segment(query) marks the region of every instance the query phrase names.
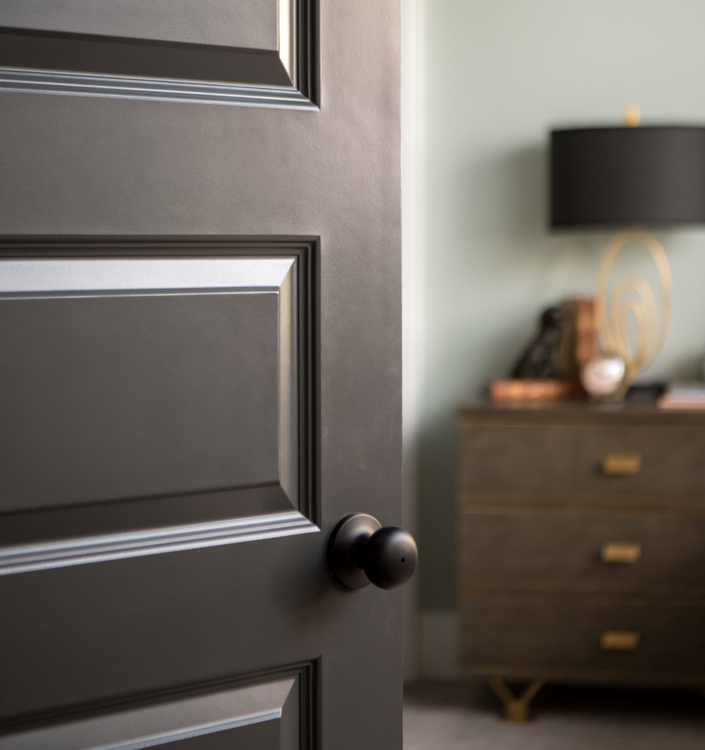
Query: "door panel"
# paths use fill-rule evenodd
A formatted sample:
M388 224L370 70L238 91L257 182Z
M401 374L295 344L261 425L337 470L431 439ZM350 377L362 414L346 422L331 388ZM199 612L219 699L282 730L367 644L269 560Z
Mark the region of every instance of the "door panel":
M0 421L7 427L0 448L0 475L4 490L0 505L2 512L160 496L202 493L265 485L279 486L297 509L297 405L294 259L258 259L226 260L35 260L5 261L0 268L0 351L0 389L11 396L0 403Z
M310 717L302 714L309 706L300 674L275 681L268 681L202 696L173 700L130 710L119 710L99 716L0 737L0 750L36 750L47 747L53 750L141 749L156 746L186 750L224 750L235 747L245 750L297 750L311 747L309 734L300 730L310 722Z
M153 0L148 4L135 0L119 0L106 3L99 0L4 0L0 9L0 26L11 28L74 34L83 34L234 47L271 51L278 51L278 0L263 2L256 0L244 0L236 4L215 0L199 0L198 4L189 0Z
M90 715L110 705L134 704L155 696L209 691L215 685L249 680L259 674L288 672L292 665L304 664L315 679L315 665L320 658L322 671L334 676L346 632L338 633L341 615L354 617L357 608L352 600L341 604L330 600L327 572L307 559L310 554L325 556L325 538L319 533L180 551L8 575L0 577L0 591L13 616L0 619L0 662L4 666L0 691L0 726L6 732L63 717ZM330 710L344 694L356 703L351 675L341 673L323 702ZM383 703L375 710L383 710L385 691L372 690ZM318 695L322 687L313 683L311 690ZM380 618L386 607L379 605L377 613ZM369 637L374 643L380 636L373 633ZM362 649L367 639L357 639Z
M83 563L316 531L315 464L316 401L312 398L317 334L311 320L317 307L315 243L220 241L136 240L127 244L132 258L88 257L100 249L125 254L125 240L94 242L78 238L73 241L35 243L34 248L55 257L0 261L0 348L6 353L0 364L0 381L5 397L0 403L0 482L4 488L0 502L0 574ZM208 253L209 257L142 258L164 245L178 251ZM83 253L82 259L61 257ZM213 257L214 250L229 257Z
M315 109L317 100L316 27L315 3L311 0L239 0L235 3L224 0L162 0L146 3L133 0L106 3L99 0L81 0L77 2L42 0L9 0L0 4L0 88L29 91L152 98L186 99Z

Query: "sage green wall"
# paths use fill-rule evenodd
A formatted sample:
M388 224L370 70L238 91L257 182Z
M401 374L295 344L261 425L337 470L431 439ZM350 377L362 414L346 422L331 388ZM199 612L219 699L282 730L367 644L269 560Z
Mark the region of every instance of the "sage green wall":
M553 237L546 229L546 132L553 126L619 124L623 107L632 100L640 105L644 123L705 123L705 2L701 0L426 0L426 150L424 266L424 356L420 418L420 486L421 610L450 611L455 608L455 412L460 405L476 396L484 381L506 373L533 333L537 314L545 306L567 295L591 294L605 238ZM662 353L646 377L692 378L705 350L705 232L698 230L659 235L671 260L675 295L671 327Z

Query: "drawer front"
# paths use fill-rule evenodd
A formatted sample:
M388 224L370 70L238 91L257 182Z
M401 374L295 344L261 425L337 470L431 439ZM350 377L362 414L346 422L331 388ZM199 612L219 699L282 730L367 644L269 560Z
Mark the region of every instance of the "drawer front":
M705 597L705 519L661 517L590 516L535 513L498 514L459 513L459 563L461 590L500 588L536 590L577 587L587 590L652 592L656 594L693 594Z
M461 429L460 485L463 496L472 498L473 493L576 493L614 496L640 494L696 494L705 492L705 428L665 426L538 425L508 424L504 425L464 425Z
M461 660L464 671L486 674L525 675L624 680L641 679L668 682L697 681L705 678L705 607L607 604L499 599L465 599L461 600Z

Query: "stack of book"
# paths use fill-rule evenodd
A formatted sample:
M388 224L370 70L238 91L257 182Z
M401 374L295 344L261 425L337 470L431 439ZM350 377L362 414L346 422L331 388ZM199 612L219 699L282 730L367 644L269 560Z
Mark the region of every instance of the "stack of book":
M563 300L562 305L565 315L565 322L562 334L561 341L563 369L565 378L577 381L582 367L597 351L597 336L595 322L595 304L593 298L574 298Z
M705 409L705 383L699 383L677 384L671 384L668 389L657 401L658 407L662 409L679 410L700 410Z

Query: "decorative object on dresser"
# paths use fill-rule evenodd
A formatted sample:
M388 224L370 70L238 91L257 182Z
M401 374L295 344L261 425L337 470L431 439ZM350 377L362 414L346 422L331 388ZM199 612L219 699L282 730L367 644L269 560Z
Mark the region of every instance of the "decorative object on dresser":
M563 376L561 342L566 316L562 307L556 306L547 308L542 314L540 321L541 327L538 334L516 364L512 373L512 379L559 379Z
M628 374L625 362L621 357L608 355L595 355L586 362L581 369L580 380L586 392L593 398L597 400L622 400L628 389Z
M554 130L551 134L551 225L553 229L626 228L616 234L605 249L598 274L595 311L596 326L603 355L622 358L626 367L625 385L615 395L623 396L636 374L648 367L659 353L667 331L670 312L671 284L669 265L664 249L653 235L638 226L672 226L705 222L705 128L690 126L661 126L639 127L639 110L631 106L625 113L625 127L600 127ZM614 260L622 248L629 243L638 243L648 251L655 265L659 283L659 306L649 283L643 277L632 275L622 278L610 293L609 280Z
M567 399L580 395L581 391L578 385L573 381L557 379L501 379L491 381L487 386L487 390L490 400L496 403L524 403L552 401Z
M661 409L682 410L700 410L705 409L705 383L673 383L668 388L658 399L657 404Z
M594 349L590 349L590 337L586 333L585 311L587 302L592 319L592 300L566 300L562 305L550 307L543 311L540 318L540 330L514 366L510 379L499 379L490 381L487 386L488 397L494 402L554 401L573 397L581 394L577 364L582 353L587 352L588 358Z
M597 335L595 327L595 309L594 298L565 298L561 304L564 313L565 321L562 332L561 346L563 366L562 367L563 377L576 382L579 381L580 373L585 364L597 351Z
M460 416L460 464L458 505L459 599L461 618L461 662L464 673L485 676L504 705L507 720L528 720L529 703L546 679L702 687L705 681L705 413L660 411L654 404L568 402L527 407L484 405L463 409ZM525 693L515 695L506 680L529 682Z

